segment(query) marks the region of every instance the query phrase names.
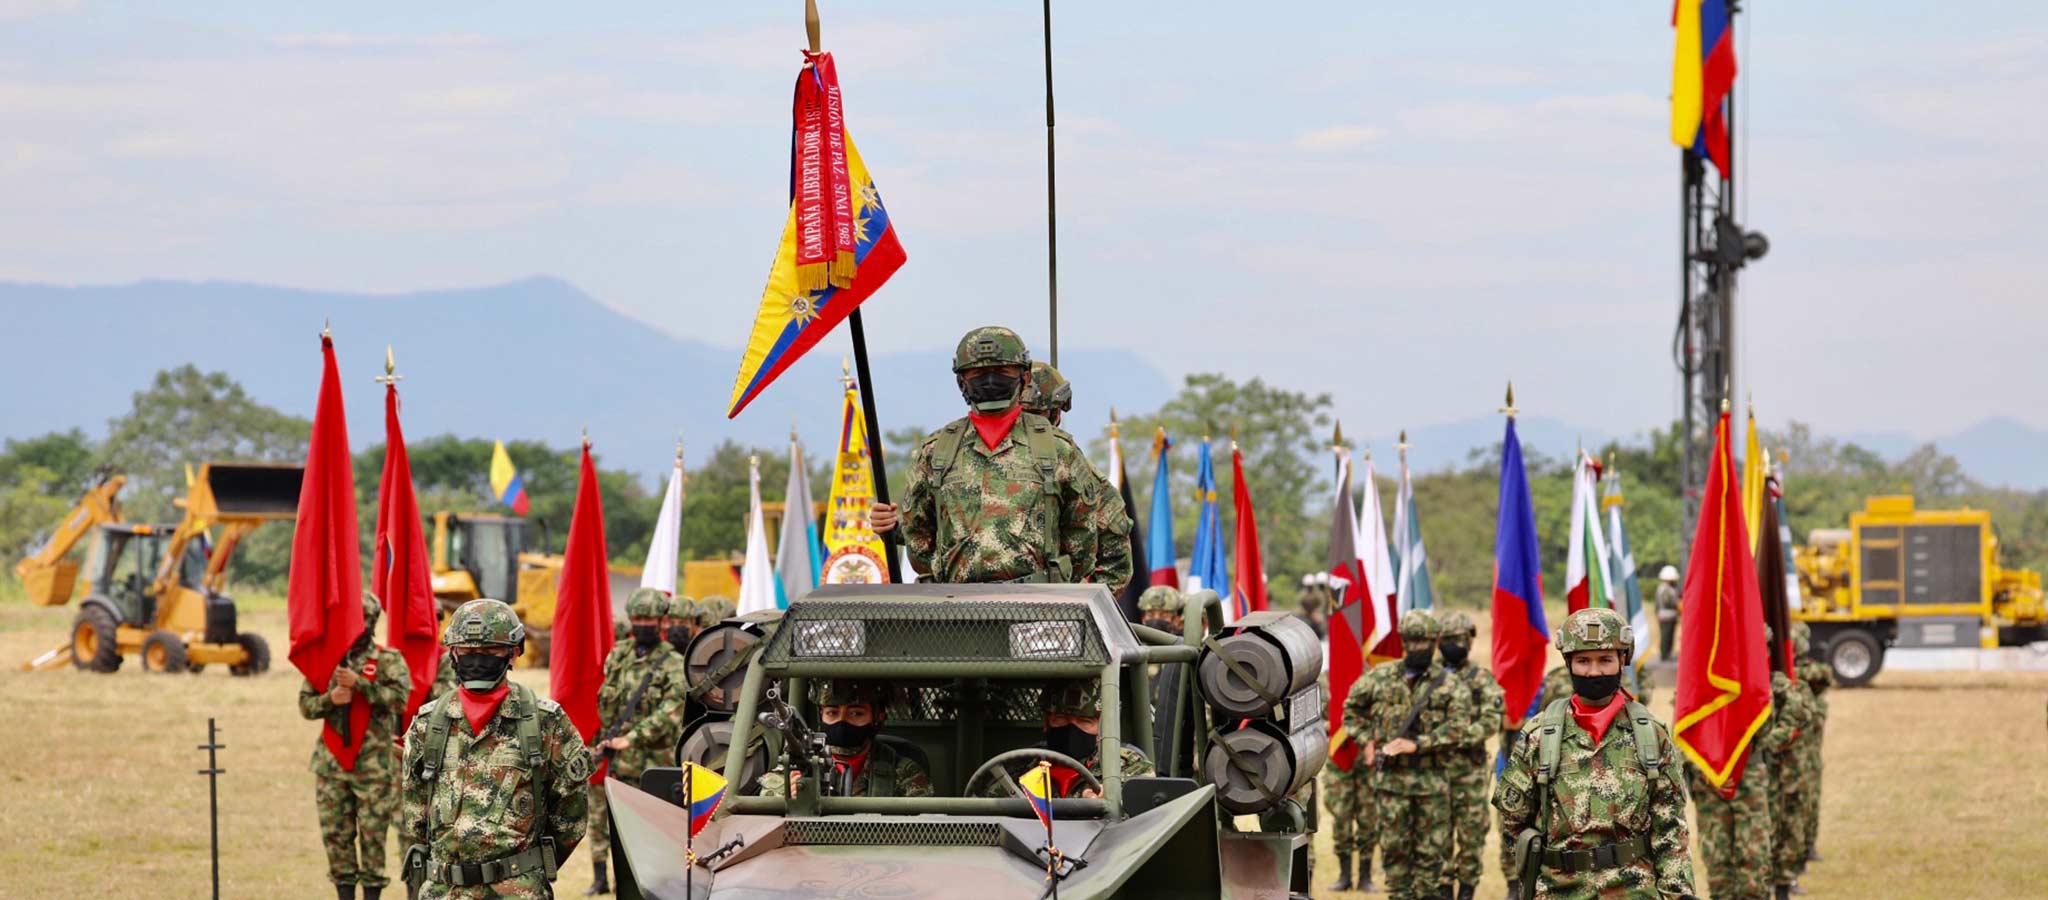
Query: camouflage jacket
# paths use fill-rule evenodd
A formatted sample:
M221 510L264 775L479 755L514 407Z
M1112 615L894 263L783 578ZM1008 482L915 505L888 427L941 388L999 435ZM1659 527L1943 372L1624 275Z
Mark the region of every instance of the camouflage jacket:
M859 777L852 782L850 796L903 797L916 798L933 796L933 789L928 772L912 758L900 753L886 742L876 741L870 744L869 756ZM762 775L757 782L759 793L769 796L781 796L789 791L783 772L777 770ZM887 778L878 777L887 772Z
M631 746L612 755L608 772L627 781L635 780L650 766L673 765L675 745L680 738L688 683L682 658L666 640L658 643L646 655L636 653L631 640L614 647L604 662L605 679L598 693L599 732L628 737ZM647 686L634 709L627 709L644 682Z
M398 729L411 688L409 670L402 655L394 649L381 647L344 660L342 665L361 675L370 659L376 662L374 679L359 679L354 691L357 699L368 704L371 711L362 750L356 761L356 772L390 774L396 762ZM315 690L311 683L302 680L298 703L301 715L308 720L332 720L339 729L345 729L347 711L333 704L327 693ZM316 738L310 764L311 771L321 776L346 775L323 740Z
M444 694L458 687L459 683L453 667L452 652L444 649L441 654L433 684L429 687L428 701L436 700Z
M1132 576L1128 531L1130 523L1119 496L1085 458L1077 446L1038 415L1022 413L1008 436L991 451L964 418L929 436L913 451L908 485L900 513L900 529L914 568L930 580L943 583L992 583L1028 579L1097 583L1119 592ZM1054 456L1054 493L1048 496L1026 435L1033 428L1048 429ZM938 484L939 447L955 429L965 429L951 464ZM1055 518L1058 534L1047 534L1047 518L1041 505L1055 498L1060 507ZM1070 575L1063 579L1056 562L1062 556L1069 562Z
M1374 778L1376 790L1399 795L1425 795L1441 791L1448 758L1444 751L1460 746L1466 739L1473 715L1468 697L1438 663L1432 662L1428 669L1411 680L1402 664L1396 663L1378 666L1366 672L1353 686L1344 703L1343 722L1346 731L1379 747L1396 738L1417 697L1428 689L1424 707L1407 736L1416 742L1418 750L1407 762L1398 757L1384 760ZM1441 677L1441 681L1431 690L1426 686Z
M1815 701L1820 717L1824 720L1827 713L1828 703L1824 695L1836 683L1830 666L1824 662L1806 657L1795 663L1795 671L1799 679L1807 684Z
M1598 746L1556 700L1551 706L1525 723L1492 796L1505 846L1512 846L1518 834L1527 827L1542 830L1546 850L1575 852L1647 836L1651 857L1619 868L1569 873L1546 866L1536 896L1550 898L1667 898L1694 894L1683 772L1667 727L1653 720L1657 743L1654 773L1645 767L1626 712L1612 723ZM1551 808L1547 823L1537 822L1541 796L1536 783L1542 722L1554 715L1563 721L1558 766L1551 785Z
M1446 687L1455 686L1465 692L1470 714L1466 728L1450 752L1454 758L1464 763L1485 766L1487 762L1486 742L1501 731L1505 711L1503 690L1489 669L1469 664L1455 669L1449 669Z
M1788 750L1800 733L1816 725L1818 711L1811 693L1804 683L1791 679L1781 671L1773 671L1772 676L1773 709L1769 724L1758 736L1759 748L1769 755L1773 765Z
M587 826L588 780L593 772L593 759L562 707L517 683L481 734L473 733L458 698L450 694L420 710L406 736L401 834L407 843L425 845L434 864L482 863L518 853L546 838L554 839L557 861L565 861L583 837ZM542 873L534 872L486 886L453 887L431 878L421 891L421 898L546 897L547 887ZM422 777L430 722L435 715L449 718L449 732L436 777L431 782ZM542 761L538 772L530 768L517 735L519 719L536 716Z
M1568 664L1559 664L1546 673L1542 684L1539 702L1543 707L1556 700L1570 698L1575 692Z

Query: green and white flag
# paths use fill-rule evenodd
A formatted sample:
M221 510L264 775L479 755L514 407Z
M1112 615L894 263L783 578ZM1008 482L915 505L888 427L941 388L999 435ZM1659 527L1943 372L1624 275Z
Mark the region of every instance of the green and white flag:
M1394 545L1390 550L1391 561L1396 569L1397 610L1404 613L1411 609L1431 609L1434 605L1433 591L1427 565L1427 559L1406 456L1405 433L1400 452L1401 477L1395 513Z

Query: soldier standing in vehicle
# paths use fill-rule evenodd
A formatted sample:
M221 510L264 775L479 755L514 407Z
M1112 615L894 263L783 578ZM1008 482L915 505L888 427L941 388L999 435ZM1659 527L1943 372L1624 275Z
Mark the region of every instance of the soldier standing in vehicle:
M1795 675L1807 684L1814 698L1814 714L1811 728L1799 738L1798 751L1806 754L1807 781L1801 786L1804 857L1807 861L1821 861L1817 848L1817 836L1823 775L1823 738L1830 707L1824 694L1835 685L1831 667L1811 654L1810 628L1804 621L1794 620L1791 625L1795 650L1798 656L1795 666Z
M1428 610L1412 609L1402 614L1398 625L1405 653L1401 664L1376 666L1359 679L1346 698L1343 715L1346 731L1365 736L1364 761L1378 770L1373 777L1383 863L1391 900L1435 900L1448 855L1451 829L1449 750L1459 743L1471 717L1467 699L1435 660L1442 625Z
M1482 872L1481 857L1489 829L1488 789L1492 766L1486 743L1501 731L1504 714L1504 692L1490 670L1470 664L1469 657L1477 631L1475 622L1461 610L1450 610L1442 615L1443 631L1439 649L1450 683L1464 692L1471 714L1465 733L1457 745L1445 752L1449 774L1453 832L1451 856L1445 871L1445 896L1455 895L1456 900L1472 900Z
M1099 583L1118 593L1131 577L1129 522L1120 498L1087 460L1072 440L1041 416L1023 409L1031 358L1021 338L1008 328L989 326L970 331L957 347L952 368L971 413L927 437L912 454L910 478L902 506L877 503L870 509L874 531L886 534L900 525L912 565L920 576L939 583Z
M629 640L616 645L604 662L605 677L598 694L599 740L590 750L601 759L609 759L608 776L636 786L647 767L669 764L682 726L683 697L688 687L682 658L664 639L663 626L669 617L669 599L658 589L642 587L632 592L625 606L629 627ZM590 895L609 893L608 862L611 840L604 784L589 786L589 842L594 873Z
M1633 652L1632 634L1619 613L1607 608L1588 608L1570 615L1554 639L1571 672L1573 694L1553 701L1525 724L1493 794L1503 838L1521 857L1519 896L1545 898L1691 898L1694 890L1686 815L1687 796L1668 729L1621 689L1622 672Z
M374 630L382 612L378 599L367 591L362 594L364 629L335 670L328 691L317 691L310 682L302 683L298 705L303 718L330 723L335 731L360 749L351 763L344 766L324 737L316 742L309 767L316 779L316 808L328 863L328 876L341 900L354 900L359 884L366 900L377 900L390 881L386 873L386 835L398 812L398 753L394 741L411 687L408 667L397 650L375 645ZM358 700L368 707L367 725L358 734L350 712Z
M837 795L855 797L930 797L934 790L925 767L881 738L890 693L882 683L839 678L828 681L818 703L818 721L824 733L833 776L845 788ZM761 776L758 782L760 793L770 796L794 796L801 784L802 771L792 771L786 783L782 771L772 771Z
M593 773L593 759L566 713L557 704L506 678L514 658L523 648L526 630L513 609L499 600L481 599L465 603L451 616L442 640L453 652L459 688L419 711L405 739L402 833L410 841L404 875L421 900L505 898L550 898L557 867L583 838L586 828L586 783Z

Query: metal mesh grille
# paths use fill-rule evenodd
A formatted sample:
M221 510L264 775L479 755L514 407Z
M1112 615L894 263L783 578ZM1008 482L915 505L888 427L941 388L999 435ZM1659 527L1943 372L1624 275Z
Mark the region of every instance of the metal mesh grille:
M1040 704L1042 689L1039 682L979 682L967 680L925 681L898 680L892 683L885 718L892 723L950 723L968 714L978 721L1009 724L1036 724L1042 720ZM820 691L810 690L813 704L817 703Z
M785 843L792 845L999 846L1002 838L1002 830L997 824L986 822L883 822L837 819L798 819L786 822L784 828Z
M1011 663L1036 664L1052 661L1101 666L1109 657L1085 604L1064 602L984 601L862 601L858 605L816 601L791 610L769 644L763 663L771 666L807 659L834 659L856 667L863 662L889 663L972 661L995 673Z

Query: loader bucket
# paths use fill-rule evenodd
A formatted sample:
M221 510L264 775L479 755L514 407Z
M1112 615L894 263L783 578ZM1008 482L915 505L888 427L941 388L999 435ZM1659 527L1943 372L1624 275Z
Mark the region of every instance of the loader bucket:
M208 463L203 465L193 487L191 501L193 512L213 518L283 519L295 517L304 467L291 465Z
M64 559L47 568L30 570L22 576L30 601L39 606L63 606L69 602L74 592L80 564L74 560Z

